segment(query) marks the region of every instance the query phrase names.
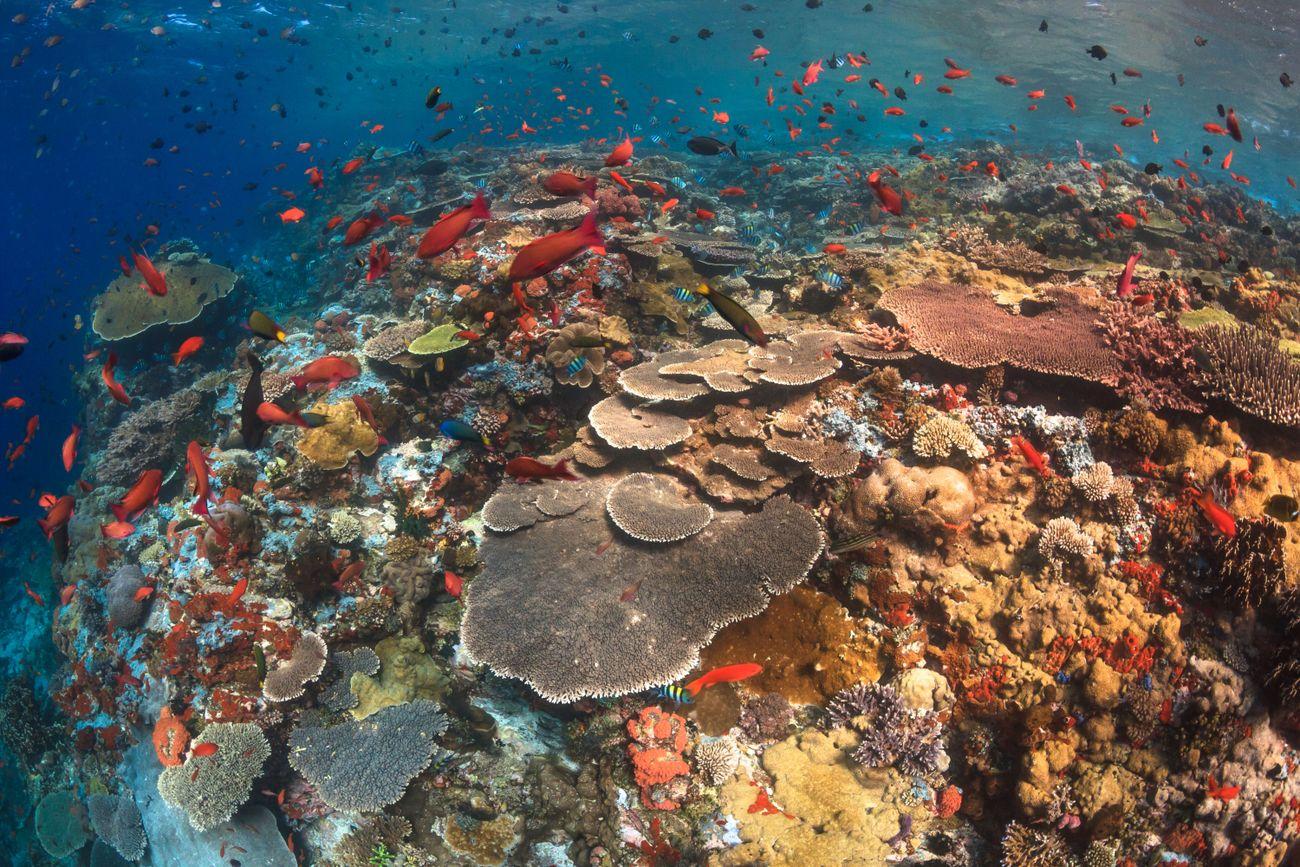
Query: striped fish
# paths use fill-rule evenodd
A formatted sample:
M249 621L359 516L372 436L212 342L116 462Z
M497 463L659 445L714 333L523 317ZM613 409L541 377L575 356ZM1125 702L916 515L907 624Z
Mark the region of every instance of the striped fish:
M583 370L587 363L585 356L579 355L574 358L565 368L566 374L571 377L575 376Z
M682 688L672 684L659 687L658 692L658 698L676 702L680 704L690 704L693 700L691 696Z
M843 279L840 275L825 269L817 271L815 276L820 281L834 288L838 289L842 287L843 283Z
M829 548L830 553L838 555L861 549L869 546L875 542L879 535L874 531L863 531L834 541Z
M698 300L697 296L689 290L681 286L674 286L672 293L677 300L683 303L693 303Z

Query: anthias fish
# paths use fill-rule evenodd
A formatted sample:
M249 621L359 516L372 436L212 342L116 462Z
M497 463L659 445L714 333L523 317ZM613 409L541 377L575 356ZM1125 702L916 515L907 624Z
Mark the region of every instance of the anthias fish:
M549 273L588 249L603 255L605 240L596 224L596 213L589 213L578 227L544 236L530 243L520 250L511 264L507 277L510 282L531 280Z
M543 182L543 188L554 195L563 197L580 196L595 197L598 179L594 175L585 179L566 171L557 171L548 176Z
M51 538L56 531L67 524L73 513L75 501L71 495L64 495L53 502L46 513L45 517L36 521L38 526L47 538Z
M356 363L350 359L339 356L325 356L306 365L301 372L290 378L296 388L302 390L311 385L325 385L332 388L344 381L359 376L360 370Z
M505 472L521 483L534 480L544 480L551 479L576 481L580 478L568 468L567 460L562 459L553 464L548 464L530 457L522 456L511 459L505 464Z
M740 663L713 669L702 676L686 684L685 689L691 696L696 696L705 687L721 683L736 682L756 676L763 671L763 667L756 663Z
M133 520L157 500L162 481L162 471L157 469L148 469L143 472L139 478L119 501L110 505L110 509L118 521L128 522Z
M186 458L186 470L193 481L196 497L196 501L191 510L197 515L208 515L208 503L211 498L210 483L210 470L207 459L201 444L196 441L192 441L187 445Z
M452 248L467 232L473 220L487 220L491 215L482 191L479 191L471 204L456 209L448 213L426 231L420 241L417 251L417 256L422 259L433 258Z

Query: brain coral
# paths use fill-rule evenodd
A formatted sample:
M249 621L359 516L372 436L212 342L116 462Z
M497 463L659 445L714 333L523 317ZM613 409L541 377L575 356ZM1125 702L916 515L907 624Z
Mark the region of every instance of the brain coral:
M503 485L485 506L485 514L509 511L530 521L511 521L520 530L487 533L479 550L485 569L466 589L462 640L469 653L502 675L523 679L547 700L563 702L586 696L619 695L670 682L686 674L697 663L699 651L722 625L762 612L771 594L785 592L805 576L823 549L821 526L806 510L784 497L771 498L757 515L723 511L694 536L668 544L633 543L614 527L604 508L613 480L586 480L578 482L548 482L540 486ZM586 497L576 509L563 515L546 515L536 504L547 488L560 485Z
M118 276L97 300L92 326L97 335L107 340L119 340L135 336L158 324L182 324L195 320L207 305L229 294L241 282L238 275L201 257L195 252L185 252L159 257L154 264L167 282L167 295L157 296L142 289L139 274Z
M1002 364L1042 373L1071 376L1103 383L1117 382L1121 368L1115 355L1108 349L1094 321L1097 313L1078 292L1059 289L1040 313L1016 315L996 303L983 289L931 281L889 289L881 298L878 306L893 313L909 331L911 347L922 353L965 368L984 368Z
M359 721L349 717L339 724L327 728L315 720L306 720L295 728L289 739L289 763L313 785L322 799L334 809L351 812L368 812L378 810L400 799L410 781L428 766L436 748L434 741L446 730L448 721L435 702L421 699L385 708Z
M261 729L252 723L215 723L207 726L195 739L195 743L211 743L217 746L217 751L204 757L192 754L184 764L164 768L158 779L158 791L166 803L183 811L195 830L204 831L226 822L251 794L253 782L260 773L264 762L270 755L270 747Z

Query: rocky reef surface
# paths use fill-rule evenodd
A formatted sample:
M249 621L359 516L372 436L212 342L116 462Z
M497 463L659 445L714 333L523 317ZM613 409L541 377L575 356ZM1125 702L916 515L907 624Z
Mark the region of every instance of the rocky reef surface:
M314 207L366 228L359 246L290 225L243 261L219 265L178 239L156 257L173 290L161 301L119 277L97 305L94 347L113 354L129 406L104 394L100 358L84 371L86 467L71 520L52 536L59 561L51 630L64 662L52 692L61 718L42 719L30 683L16 678L0 689L0 735L19 759L35 809L33 858L94 864L545 865L1282 865L1300 837L1300 534L1299 225L1233 188L1181 185L1113 160L1086 171L988 146L933 157L940 188L904 173L908 218L887 223L859 182L831 184L840 156L807 154L773 172L649 153L612 181L597 152L574 148L467 152L433 167L419 154L372 155L361 183L333 177ZM503 279L516 251L542 235L574 226L595 206L606 246L512 289ZM414 254L424 230L480 189L492 208L456 248L427 260ZM736 299L768 335L756 345L690 291L704 282ZM149 470L161 471L158 493L123 532L109 510ZM594 201L553 196L539 182L564 167L601 175ZM516 481L505 465L521 455L564 464L578 477ZM276 317L286 336L266 341L240 328L254 307ZM302 424L257 425L246 412L250 396L273 405ZM313 385L303 369L328 355L355 373ZM698 674L747 663L749 676L681 691ZM210 502L196 494L187 464L197 450L210 470ZM761 207L714 191L761 183ZM1142 218L1121 232L1106 215L1137 202ZM205 334L205 351L173 364L175 344Z

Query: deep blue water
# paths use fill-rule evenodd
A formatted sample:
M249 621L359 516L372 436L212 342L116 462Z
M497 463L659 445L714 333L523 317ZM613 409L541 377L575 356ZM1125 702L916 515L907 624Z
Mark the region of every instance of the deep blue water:
M742 123L741 152L793 152L837 139L836 148L909 147L918 132L931 150L982 138L1045 154L1072 156L1078 139L1091 155L1108 156L1117 142L1137 165L1216 149L1206 177L1233 183L1217 165L1227 147L1235 147L1234 171L1251 178L1250 192L1294 212L1300 199L1286 178L1300 174L1300 88L1283 88L1281 73L1300 79L1300 7L1289 1L1154 0L1103 2L875 1L871 13L855 0L828 0L811 10L800 0L754 0L752 12L733 0L541 3L465 0L458 3L96 2L75 10L68 1L5 0L0 32L0 82L4 179L0 232L0 331L19 331L32 340L24 356L0 367L0 399L20 395L28 405L0 413L0 441L20 441L29 416L40 414L40 429L25 456L4 474L0 513L20 515L24 522L0 535L5 567L0 581L1 671L31 666L49 653L41 634L49 616L26 602L22 581L49 595L45 544L33 524L41 491L61 492L72 480L59 463L59 445L81 410L71 384L86 351L91 298L114 278L124 236L192 237L219 261L243 261L283 227L274 214L288 205L280 190L306 194L305 168L344 160L360 146L404 147L415 139L434 151L477 145L526 145L643 135L639 153L652 152L651 134L678 152L691 133L716 131L729 141ZM865 51L870 67L829 69L809 94L816 104L842 86L861 102L864 122L840 112L831 130L818 130L812 108L797 142L763 96L802 75L801 62ZM1241 145L1204 133L1202 123L1218 121L1217 104L1234 106L1247 136ZM1144 126L1125 130L1108 106L1118 102L1136 113L1148 101L1153 112ZM435 83L455 106L440 122L422 103ZM973 73L940 95L946 56ZM870 77L907 89L907 102L884 98L866 84ZM265 274L252 279L254 292L291 291ZM1039 87L1047 92L1033 113L1025 92ZM748 58L759 43L771 51L765 65ZM906 117L883 117L887 104L905 105ZM712 111L728 112L731 129L713 123ZM1109 57L1098 62L1085 49L1103 44ZM447 126L455 131L435 145L426 139ZM999 73L1016 77L1014 89L995 82ZM511 141L525 122L538 132ZM853 71L864 80L841 83Z

